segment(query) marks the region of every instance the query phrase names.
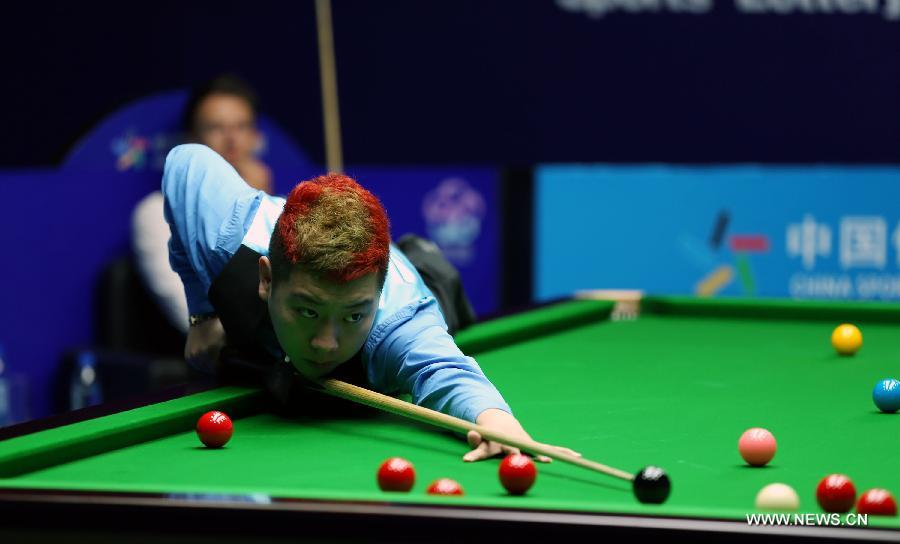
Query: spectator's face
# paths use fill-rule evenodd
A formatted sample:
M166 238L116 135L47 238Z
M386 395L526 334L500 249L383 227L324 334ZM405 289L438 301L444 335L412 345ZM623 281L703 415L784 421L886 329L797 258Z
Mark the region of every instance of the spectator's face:
M252 108L245 100L237 96L226 94L213 94L204 98L198 106L194 120L195 134L197 141L213 149L233 165L238 165L252 157L259 142L259 137Z
M373 322L380 294L378 273L372 273L353 281L345 283L332 282L304 272L295 266L289 277L274 286L271 281L271 268L267 258L261 257L260 262L260 297L267 301L273 327L280 344L297 370L308 378L317 378L332 371L339 365L347 361L361 349L367 338Z

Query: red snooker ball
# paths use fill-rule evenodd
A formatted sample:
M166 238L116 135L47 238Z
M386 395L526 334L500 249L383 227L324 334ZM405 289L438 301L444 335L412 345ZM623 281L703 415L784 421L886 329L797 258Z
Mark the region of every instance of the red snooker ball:
M865 514L885 516L897 516L897 504L890 492L884 489L871 489L861 495L857 504L857 512L860 514Z
M534 463L529 456L521 454L511 454L504 458L499 467L499 475L500 481L504 488L512 495L523 495L531 488L535 481L537 475L537 471Z
M853 507L856 497L856 490L852 482L847 476L840 474L834 474L824 477L817 486L816 495L817 500L822 509L830 513L845 513L850 511Z
M427 489L427 493L433 495L455 495L460 496L464 494L462 488L459 483L451 479L446 478L442 478L433 482Z
M392 457L383 462L378 471L377 480L379 488L384 491L392 491L407 492L411 490L415 481L415 473L413 465L405 459L397 457Z
M218 411L210 411L201 416L196 425L196 432L201 442L206 446L210 448L221 448L229 441L233 434L233 424L231 420L225 413Z

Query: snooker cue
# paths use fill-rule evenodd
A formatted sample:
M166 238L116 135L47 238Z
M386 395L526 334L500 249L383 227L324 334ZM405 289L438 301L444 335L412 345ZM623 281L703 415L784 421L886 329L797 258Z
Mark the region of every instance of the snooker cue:
M318 46L320 66L320 72L326 157L326 165L329 172L341 173L343 169L342 164L342 154L336 68L330 0L316 0L316 7Z
M473 430L479 433L483 439L494 441L518 448L519 450L542 455L630 482L634 480L634 476L618 469L563 452L558 451L549 446L530 440L522 440L471 422L360 387L335 379L326 379L314 382L330 395L359 403L385 411L455 431L466 432Z

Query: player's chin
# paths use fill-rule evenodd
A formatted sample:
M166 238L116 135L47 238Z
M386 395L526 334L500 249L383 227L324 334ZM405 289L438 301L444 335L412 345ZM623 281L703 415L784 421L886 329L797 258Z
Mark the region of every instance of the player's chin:
M294 368L304 379L313 380L317 379L322 375L318 370L303 359L299 358L291 358L291 363Z
M326 376L336 368L332 365L324 366L315 364L315 363L303 360L300 365L295 365L295 367L302 376L310 380L317 380Z

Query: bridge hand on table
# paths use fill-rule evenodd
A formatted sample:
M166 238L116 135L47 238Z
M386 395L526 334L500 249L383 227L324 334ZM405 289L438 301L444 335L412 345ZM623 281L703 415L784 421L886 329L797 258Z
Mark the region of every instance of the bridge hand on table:
M467 436L467 441L472 450L463 456L463 461L472 462L491 458L501 454L505 455L520 453L520 449L497 442L483 439L478 431L468 431ZM484 411L477 419L477 423L516 438L529 441L533 440L517 420L510 414L501 410L490 409ZM580 457L580 453L564 447L549 446L563 453ZM551 458L543 455L538 455L534 457L538 462L548 463L552 462Z

